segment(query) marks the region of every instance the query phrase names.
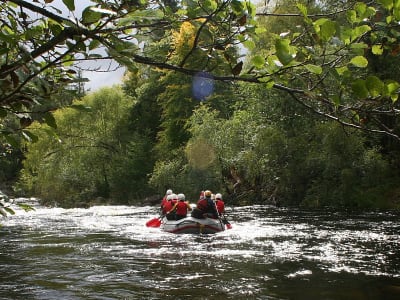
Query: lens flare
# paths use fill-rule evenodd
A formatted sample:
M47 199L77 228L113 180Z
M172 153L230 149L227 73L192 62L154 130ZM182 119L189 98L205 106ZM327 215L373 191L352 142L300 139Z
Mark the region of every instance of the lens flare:
M192 91L193 97L201 101L203 101L209 96L212 94L214 87L214 81L212 75L206 72L198 72L193 78L192 87Z

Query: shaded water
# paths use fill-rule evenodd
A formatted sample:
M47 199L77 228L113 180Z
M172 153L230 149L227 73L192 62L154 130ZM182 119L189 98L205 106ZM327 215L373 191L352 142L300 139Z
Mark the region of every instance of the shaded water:
M356 213L337 213L329 211L311 211L293 210L263 206L234 208L228 208L228 216L234 228L214 235L176 235L162 232L156 228L147 228L144 223L157 215L156 207L97 206L87 209L39 208L35 211L27 213L19 211L16 215L2 221L3 226L0 230L0 299L272 299L400 299L400 214L392 212Z

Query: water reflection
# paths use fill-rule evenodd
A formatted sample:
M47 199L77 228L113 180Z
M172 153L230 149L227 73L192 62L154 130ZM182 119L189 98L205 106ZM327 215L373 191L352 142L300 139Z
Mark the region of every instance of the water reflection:
M98 206L87 209L79 209L41 208L29 213L18 211L16 215L4 221L0 233L2 240L0 247L0 299L7 299L180 299L400 299L400 230L399 215L395 212L357 213L341 213L325 211L306 211L274 208L265 206L235 208L228 210L233 229L214 235L176 235L162 232L158 229L144 227L145 222L158 214L155 207Z

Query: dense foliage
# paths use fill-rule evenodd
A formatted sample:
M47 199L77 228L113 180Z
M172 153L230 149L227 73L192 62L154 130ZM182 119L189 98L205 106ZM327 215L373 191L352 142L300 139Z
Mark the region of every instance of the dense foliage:
M96 0L75 21L50 13L49 0L39 6L23 1L8 1L2 5L5 20L1 40L5 48L0 54L4 62L0 74L3 81L0 111L4 154L21 149L19 137L10 138L16 133L33 143L27 144L26 158L18 188L22 191L35 194L48 202L66 206L87 205L95 201L129 203L154 195L160 195L169 187L185 192L189 199L195 199L199 191L206 188L222 192L231 203L272 203L282 205L361 207L393 207L399 205L399 142L398 113L399 71L398 22L400 18L400 1L382 0L368 2L342 1L338 9L337 1L301 1L281 0L272 5L258 9L248 1L137 1L104 1ZM129 68L123 84L88 95L80 102L56 101L54 96L63 82L79 80L74 73L77 60L99 58L113 58ZM37 84L45 86L50 98L31 91ZM24 22L30 18L27 9L41 16L28 26ZM71 13L76 9L74 0L62 1ZM22 45L32 50L29 56L15 50ZM14 166L12 157L8 156L1 164ZM107 48L107 54L92 53L101 46ZM0 176L9 176L18 169L16 165ZM53 109L67 105L71 106L52 113Z

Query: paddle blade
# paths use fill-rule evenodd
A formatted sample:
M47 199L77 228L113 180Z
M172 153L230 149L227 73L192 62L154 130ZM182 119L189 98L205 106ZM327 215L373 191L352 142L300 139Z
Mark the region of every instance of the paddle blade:
M232 229L232 225L229 223L227 223L226 226L227 229Z
M146 226L149 227L160 227L161 223L161 220L159 218L155 218L153 219L152 219L146 222Z

